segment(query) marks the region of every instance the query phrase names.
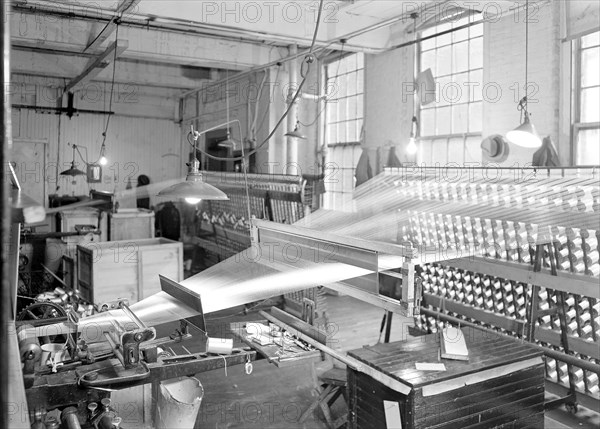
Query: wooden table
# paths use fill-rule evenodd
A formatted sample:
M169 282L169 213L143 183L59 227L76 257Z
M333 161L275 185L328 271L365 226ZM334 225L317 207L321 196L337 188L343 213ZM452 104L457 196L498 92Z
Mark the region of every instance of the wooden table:
M544 428L544 367L541 352L527 344L512 338L471 328L463 328L469 354L469 361L439 359L439 334L432 334L404 341L365 347L350 351L349 355L410 387L410 392L405 395L390 389L362 373L348 368L349 409L349 428L386 428L386 420L383 400L398 402L403 429L424 428L434 429L451 428ZM444 363L446 371L423 371L415 369L417 363Z

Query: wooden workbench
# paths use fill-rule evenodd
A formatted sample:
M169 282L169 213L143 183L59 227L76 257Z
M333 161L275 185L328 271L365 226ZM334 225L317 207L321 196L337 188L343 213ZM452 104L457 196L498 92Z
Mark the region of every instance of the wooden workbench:
M348 368L349 408L349 428L376 428L387 427L383 400L398 402L403 429L427 428L431 429L508 427L513 428L544 428L544 368L541 352L527 344L501 334L492 334L471 328L463 328L469 354L469 361L439 359L439 334L432 334L404 341L365 347L347 353L351 356L410 387L410 391L406 396L388 388L363 373ZM422 371L415 369L417 363L444 363L446 371Z

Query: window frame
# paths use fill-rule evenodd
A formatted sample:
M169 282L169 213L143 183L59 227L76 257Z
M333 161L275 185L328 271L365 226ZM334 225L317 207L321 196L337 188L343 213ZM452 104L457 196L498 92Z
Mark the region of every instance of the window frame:
M364 53L356 52L347 52L342 55L336 55L326 59L323 63L323 70L325 86L327 88L330 77L328 74L328 68L335 62L343 60L352 55L363 55L363 67L359 69L354 69L342 75L346 75L361 70L363 71L362 75L363 79L362 92L343 97L345 99L362 95L362 114L360 118L355 118L351 120L362 120L364 127L365 113L366 91L366 57ZM353 144L360 143L360 132L357 140L352 141L348 140L345 142L329 142L329 135L328 106L331 102L326 97L325 101L324 121L324 139L326 146L334 145L337 146L345 144ZM344 122L348 122L351 121L347 119L343 121L337 121L336 124ZM336 78L341 75L336 74Z
M462 103L448 103L445 107L457 105L467 105L467 131L463 132L439 134L425 134L423 128L422 114L423 110L436 110L441 107L422 108L415 95L415 101L418 107L416 112L419 123L419 139L429 141L444 139L448 141L455 138L465 138L482 136L483 130L475 131L469 131L470 119L469 106L475 103L483 103L483 100L469 101ZM469 21L457 25L473 24L468 27L469 31L469 35L466 39L455 42L453 40L449 43L442 46L452 46L467 41L471 44L471 40L478 38L484 39L483 22L479 19L475 19L471 24L472 15L461 19ZM422 72L422 58L423 52L428 52L433 50L437 50L437 46L432 49L423 50L421 38L424 32L432 28L427 28L419 31L419 41L416 45L415 54L415 62L417 74ZM481 67L470 69L471 58L469 54L469 65L466 70L459 72L442 75L441 78L453 77L465 73L469 74L481 70L483 79L483 57ZM473 37L470 36L470 28L481 24L481 35ZM434 76L436 85L441 76ZM469 100L473 97L469 94ZM436 118L436 129L437 127L437 116ZM451 57L453 52L451 47ZM436 93L436 98L440 95ZM452 32L447 34L454 34ZM434 38L429 40L436 40Z
M600 44L592 47L583 48L582 43L582 38L597 32L593 32L577 38L572 41L572 69L573 73L571 89L572 101L571 103L572 117L570 143L570 156L574 166L583 166L587 164L578 164L579 150L579 132L583 130L589 130L598 129L600 132L600 122L581 122L581 113L582 89L582 76L583 70L582 63L583 51L587 49L600 49Z
M360 105L361 114L355 118L349 119L336 117L336 121L331 124L335 126L342 123L362 121L361 129L357 131L356 140L346 139L342 142L337 141L333 142L329 141L330 133L329 108L332 103L327 96L325 100L323 119L323 139L327 154L325 160L324 167L326 194L323 206L329 209L341 208L340 203L344 204L344 198L351 196L355 188L355 180L351 180L349 184L343 179L352 169L352 178L361 155L356 156L356 148L361 146L361 137L365 122L366 90L366 54L358 52L347 52L341 55L335 54L324 60L322 70L325 86L327 90L330 78L342 76L362 70L362 91L348 96L347 94L343 97L332 97L336 105L342 99L356 98L361 97L363 101ZM329 76L329 68L337 62L347 58L352 55L362 55L362 67L349 70L342 74L337 73L333 76ZM341 150L351 151L352 157L342 156L342 160L352 159L353 165L339 165L339 168L328 171L328 164L336 161L330 158L333 151ZM336 190L334 182L328 184L327 180L344 180L341 184L341 190Z

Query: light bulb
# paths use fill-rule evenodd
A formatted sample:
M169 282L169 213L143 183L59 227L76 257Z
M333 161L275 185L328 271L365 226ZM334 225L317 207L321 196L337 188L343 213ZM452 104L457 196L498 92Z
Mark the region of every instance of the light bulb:
M192 204L193 205L198 204L201 200L200 198L188 197L186 198L185 199L186 203Z
M101 156L99 160L99 164L103 166L107 165L108 161L106 157L104 156L105 155Z
M416 144L414 136L409 139L409 144L407 145L406 150L407 154L412 155L416 154L418 150L418 148Z

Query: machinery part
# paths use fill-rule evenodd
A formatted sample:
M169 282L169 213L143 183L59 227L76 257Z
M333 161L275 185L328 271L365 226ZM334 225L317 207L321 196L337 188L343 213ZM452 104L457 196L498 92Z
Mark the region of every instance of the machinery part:
M17 334L19 351L21 359L23 363L23 378L25 387L28 388L34 384L35 378L35 364L40 358L42 354L42 350L39 343L39 340L34 333L33 326L26 324L17 328Z
M103 312L116 309L121 307L121 305L126 305L128 307L129 303L127 299L118 299L116 300L103 303L99 306L98 304L99 312Z
M89 419L91 420L93 417L98 407L98 404L95 402L90 402L87 407L89 414Z
M31 429L46 429L46 426L43 421L47 414L47 410L43 408L36 408L35 410L31 411L30 412L30 420L34 420L32 424Z
M130 370L130 375L121 375L111 378L102 378L93 376L89 376L91 373L84 374L79 380L79 385L86 387L106 387L115 384L139 382L139 381L147 379L150 375L150 369L144 361L140 361L140 366L138 367L138 371L134 372ZM99 374L99 371L93 371L94 374ZM143 372L139 370L143 368Z
M90 421L95 428L102 429L112 429L116 426L118 428L121 423L121 419L117 415L115 411L111 407L111 402L110 398L104 398L100 401L101 409L96 402L88 404L88 409L90 412Z
M57 418L53 416L51 416L47 418L45 423L46 425L46 429L58 429L60 428L60 424Z
M42 351L38 340L36 336L32 334L34 327L31 325L25 324L27 325L21 325L17 330L17 336L19 343L19 349L21 356L22 362L29 361L35 362L40 358Z
M156 330L153 328L148 328L127 306L124 302L120 302L119 307L130 321L124 324L115 320L111 321L112 327L113 328L102 333L111 346L113 352L125 369L136 368L140 361L140 344L147 341L154 340L156 336Z
M59 305L55 303L49 302L38 302L30 305L24 308L17 316L17 320L21 321L26 320L31 320L48 319L62 317L66 317L67 313L65 309Z
M25 307L17 316L17 320L20 321L31 320L31 321L51 319L67 317L67 311L61 306L52 302L37 302ZM45 343L58 342L64 342L64 338L61 334L56 336L52 336L40 338L41 342Z
M62 412L61 416L61 420L66 429L81 429L81 427L77 413L77 409L74 407L66 407Z

